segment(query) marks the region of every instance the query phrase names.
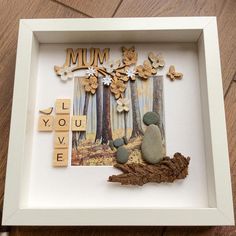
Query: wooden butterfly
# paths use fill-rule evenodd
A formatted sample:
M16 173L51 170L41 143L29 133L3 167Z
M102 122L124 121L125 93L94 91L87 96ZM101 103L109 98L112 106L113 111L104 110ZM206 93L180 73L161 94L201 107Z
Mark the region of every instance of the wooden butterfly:
M175 68L172 64L169 68L169 73L168 71L167 75L171 80L172 81L177 80L175 79L180 79L178 80L182 79L183 75L182 73L178 72L175 71Z

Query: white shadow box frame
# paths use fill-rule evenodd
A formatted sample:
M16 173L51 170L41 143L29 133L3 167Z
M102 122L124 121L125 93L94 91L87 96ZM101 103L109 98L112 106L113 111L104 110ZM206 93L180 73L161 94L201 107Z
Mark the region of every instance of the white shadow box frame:
M11 125L4 201L3 220L3 225L234 225L234 219L227 140L224 107L217 26L215 17L168 17L164 18L127 18L99 19L33 19L20 21L15 78ZM199 77L202 117L203 122L207 187L208 207L132 207L92 207L62 207L58 208L52 207L28 207L27 202L27 184L30 180L30 167L33 124L32 117L34 112L36 87L35 83L37 71L40 44L79 43L155 43L158 42L194 43L197 45L199 69ZM96 195L96 188L93 193Z

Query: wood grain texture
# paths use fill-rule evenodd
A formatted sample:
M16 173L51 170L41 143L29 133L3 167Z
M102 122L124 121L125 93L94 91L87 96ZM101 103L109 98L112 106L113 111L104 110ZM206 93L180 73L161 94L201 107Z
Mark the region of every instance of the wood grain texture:
M225 99L225 105L226 119L227 129L228 143L229 149L230 161L231 171L232 177L236 176L236 168L235 170L236 164L236 148L235 150L236 144L236 82L233 82Z
M138 236L155 236L162 235L163 230L166 227L110 227L112 226L103 227L93 226L95 227L12 227L11 229L10 236L122 236L129 236L133 235Z
M236 82L234 79L230 87L226 97L225 98L225 103L226 121L227 129L228 143L230 160L231 174L232 188L233 194L234 210L235 216L236 214L236 148L235 150L236 144L236 118L235 120L236 114ZM235 233L231 235L236 235L236 227L231 227L233 233ZM221 230L223 229L218 229Z
M88 16L99 17L106 17L115 15L116 17L139 16L193 16L216 15L218 18L218 26L220 42L223 81L225 96L225 104L230 158L234 203L236 203L236 172L235 168L236 162L236 84L235 80L236 56L236 50L234 50L236 43L235 21L236 17L236 0L191 0L187 1L183 0L125 0L121 1L115 0L95 1L90 1L60 0L60 3L54 1L42 0L23 0L19 1L9 0L1 0L0 5L0 79L0 163L0 204L2 207L7 153L11 111L15 64L17 36L18 30L18 20L21 18L51 18L84 17ZM217 235L236 235L236 227L11 227L10 235L24 236L33 235L35 236L40 235L48 236L57 235L111 235L115 236L126 235L144 236L149 235L182 236L202 235L206 236Z
M68 6L82 12L88 16L93 17L111 17L120 3L120 0L101 0L103 1L93 0L55 0L56 2L61 3L66 6Z

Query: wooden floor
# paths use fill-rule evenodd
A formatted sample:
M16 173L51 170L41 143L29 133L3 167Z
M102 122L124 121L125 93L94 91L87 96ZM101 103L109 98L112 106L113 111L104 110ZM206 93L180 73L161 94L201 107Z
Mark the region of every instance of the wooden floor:
M236 171L235 167L236 159L236 59L236 0L102 0L6 0L0 0L0 102L0 203L2 208L3 201L5 174L7 154L13 89L18 27L18 22L20 18L73 18L94 17L131 17L166 16L217 16L219 34L225 105L228 135L230 161L234 199L234 203L236 203L235 193L236 189ZM82 235L111 235L115 236L122 235L134 235L138 236L153 235L172 235L176 236L181 235L236 235L236 227L10 227L10 235Z

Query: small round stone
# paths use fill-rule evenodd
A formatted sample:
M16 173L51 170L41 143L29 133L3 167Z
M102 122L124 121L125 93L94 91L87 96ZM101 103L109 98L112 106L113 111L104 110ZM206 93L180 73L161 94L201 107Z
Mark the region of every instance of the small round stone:
M119 139L115 139L113 142L113 145L117 148L123 145L124 145L124 141L123 138L117 138Z
M125 145L129 144L128 143L128 140L124 135L123 140Z
M157 125L159 125L160 121L160 117L159 114L158 114L155 112L148 112L146 113L145 113L143 117L143 121L147 126L152 124Z
M125 147L122 146L117 149L116 157L116 161L121 164L125 164L128 160L129 156L129 152L128 151Z
M109 145L111 149L111 150L115 150L115 148L112 140L109 141Z

